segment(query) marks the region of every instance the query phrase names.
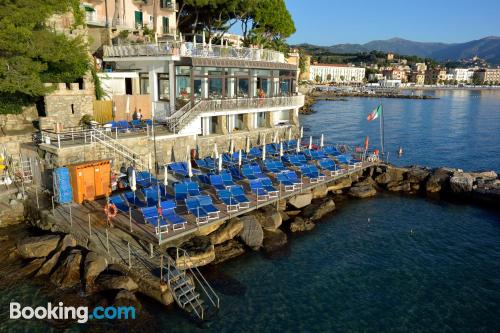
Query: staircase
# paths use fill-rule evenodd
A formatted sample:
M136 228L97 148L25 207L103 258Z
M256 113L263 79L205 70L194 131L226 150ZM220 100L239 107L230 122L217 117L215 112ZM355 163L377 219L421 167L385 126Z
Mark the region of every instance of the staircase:
M90 133L90 138L92 142L98 143L105 147L110 149L114 153L118 154L131 163L138 169L147 169L147 166L140 157L140 155L136 153L132 150L105 133L101 130L97 129L93 129Z
M180 308L191 314L194 317L202 321L209 319L216 313L219 308L219 298L215 292L201 273L197 268L189 268L182 270L177 267L178 260L182 255L184 267L189 267L188 264L191 260L187 252L180 248L176 248L176 259L167 256L167 275L163 277L172 293L174 299ZM200 288L203 293L197 292L196 287ZM191 273L188 276L187 272Z
M196 112L201 101L196 101L194 105L189 102L174 113L170 117L167 121L167 125L170 131L174 133L178 133L181 130L193 120L198 116L198 112Z

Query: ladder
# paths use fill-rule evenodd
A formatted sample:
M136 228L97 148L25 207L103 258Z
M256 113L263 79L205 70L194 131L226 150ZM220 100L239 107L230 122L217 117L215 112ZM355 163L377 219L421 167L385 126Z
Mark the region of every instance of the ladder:
M179 307L192 315L202 321L208 319L219 309L220 302L219 298L197 267L192 268L187 265L191 260L186 250L176 247L176 260L167 255L167 275L162 278L166 281L175 301ZM176 265L181 257L183 258L183 266L188 269L179 269ZM198 286L203 293L198 292L196 288ZM191 273L188 276L187 272Z
M99 129L94 129L90 132L91 142L99 143L105 147L109 148L115 153L121 156L133 164L137 168L142 169L146 169L147 165L140 159L140 155L136 153L132 150L119 142Z

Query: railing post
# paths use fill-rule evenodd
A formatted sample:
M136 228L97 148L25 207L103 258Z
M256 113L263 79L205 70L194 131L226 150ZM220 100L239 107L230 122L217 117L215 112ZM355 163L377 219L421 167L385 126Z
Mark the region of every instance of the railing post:
M162 282L163 280L163 253L160 257L160 278Z
M59 150L61 148L60 135L58 132L57 137L57 141Z
M89 212L88 216L88 220L89 232L89 239L90 239L92 235L91 226L91 217Z
M51 199L52 203L52 213L54 217L55 215L55 206L54 201L54 197L53 195Z

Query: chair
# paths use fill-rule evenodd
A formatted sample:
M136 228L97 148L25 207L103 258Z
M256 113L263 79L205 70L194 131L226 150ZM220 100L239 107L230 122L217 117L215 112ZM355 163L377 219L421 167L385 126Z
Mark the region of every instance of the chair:
M196 196L201 195L201 194L198 183L194 182L187 182L188 195L191 196Z
M125 197L129 203L130 204L136 207L147 207L147 204L144 202L140 200L137 197L134 192L130 191L128 191L123 193Z
M157 235L161 233L162 231L164 232L168 232L168 225L166 221L160 216L158 215L158 211L157 207L144 207L140 209L144 218L145 222L154 226L155 227L155 231Z
M225 189L225 187L222 176L213 174L209 176L210 181L210 185L211 185L216 189Z
M188 188L187 183L178 183L174 184L174 194L176 202L183 201L188 197Z
M254 172L250 165L246 164L242 166L241 171L242 175L246 178L250 180L254 179L258 179L258 178L255 174L254 176Z
M220 173L221 179L222 177L223 185L226 187L232 186L235 185L235 184L232 177L231 173L227 171L224 171Z
M340 171L334 161L328 158L324 158L319 160L318 163L321 168L326 171L332 176L338 175Z
M219 218L219 214L220 210L216 207L213 204L211 197L208 195L198 195L197 198L200 205L203 209L207 212L209 219L215 219Z
M273 186L271 179L267 177L266 177L258 179L260 180L263 187L267 192L269 196L269 198L277 198L279 194L279 190L275 190L277 189Z
M321 172L316 165L308 165L309 171L312 176L316 178L320 181L321 181L325 180L326 176L322 173Z
M142 191L146 199L147 206L151 207L152 206L157 206L159 201L159 188L157 187L155 188L148 188L142 189Z
M257 163L252 163L251 165L250 163L250 168L251 168L255 177L260 178L266 177L262 172L261 168L260 167Z
M189 213L193 214L196 218L196 220L197 224L201 224L209 222L208 221L208 213L203 209L199 203L198 199L195 197L190 197L186 199L185 198L186 207Z
M233 179L238 180L243 180L245 178L241 172L238 167L232 166L234 167L229 167L229 170L233 178Z
M172 224L172 230L178 230L185 229L186 220L175 212L176 204L173 200L166 200L168 201L164 201L160 202L160 206L162 213L163 218Z
M238 201L240 209L241 208L249 208L250 204L250 200L247 198L243 189L240 185L237 185L230 187L229 191L230 191L233 197Z
M217 195L220 201L221 201L226 205L226 209L227 213L236 212L239 210L239 203L236 198L234 198L230 191L225 189L223 190L217 190Z
M258 179L253 179L251 180L250 181L250 188L252 191L257 197L257 201L264 201L268 200L269 197L267 192L264 188L260 180Z
M329 155L336 156L341 155L341 154L335 147L331 146L326 146L322 149L323 151L323 152Z
M276 179L278 180L281 185L283 185L286 192L289 192L294 190L294 183L287 177L286 173L282 172L281 172L276 175Z
M124 213L128 213L130 208L128 204L123 199L118 193L117 195L111 196L109 199L110 202L116 206L118 210Z
M294 187L299 189L302 188L303 183L301 180L294 171L290 170L286 170L282 172L286 175L286 176L294 185Z

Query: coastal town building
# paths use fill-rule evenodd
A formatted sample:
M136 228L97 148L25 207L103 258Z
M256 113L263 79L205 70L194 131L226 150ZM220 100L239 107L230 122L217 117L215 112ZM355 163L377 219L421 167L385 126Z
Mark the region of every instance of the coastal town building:
M402 82L407 82L407 71L402 68L394 67L396 68L391 68L385 69L381 72L387 80L399 80Z
M412 71L410 76L410 80L408 81L415 83L415 85L417 85L421 86L425 84L425 70L423 71Z
M436 68L432 68L427 70L425 74L425 84L440 84L444 83L447 79L447 73L446 69L438 67Z
M494 68L496 69L489 68L485 68L487 69L480 69L476 71L475 70L474 77L475 81L480 84L500 84L500 68Z
M355 84L362 83L365 77L365 68L351 66L343 64L321 64L315 63L310 66L310 72L309 80L311 81L325 83L333 82L334 83L350 83L348 84L357 83Z
M466 68L451 68L449 74L452 74L452 80L457 81L457 83L471 83L474 73L474 69Z

